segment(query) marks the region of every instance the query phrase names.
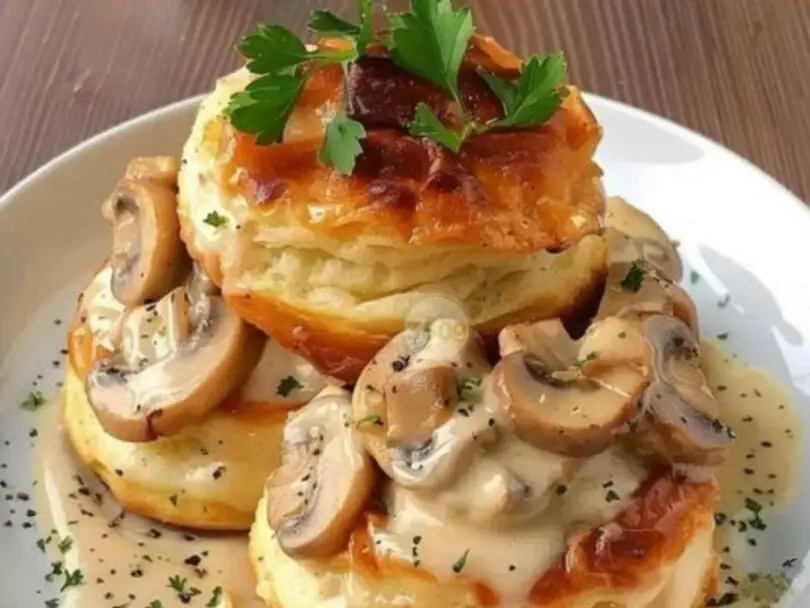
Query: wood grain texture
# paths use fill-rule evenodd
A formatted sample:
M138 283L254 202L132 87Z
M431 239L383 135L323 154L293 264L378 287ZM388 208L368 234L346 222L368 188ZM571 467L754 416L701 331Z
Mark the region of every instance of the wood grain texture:
M803 0L473 0L479 27L522 53L561 48L567 52L573 80L587 90L630 103L692 127L751 159L806 200L810 200L810 2ZM350 0L0 0L0 193L46 161L97 132L156 107L208 90L216 76L236 67L240 61L231 48L234 41L259 21L281 22L302 33L309 10L326 5L347 14L354 10ZM404 1L390 0L390 8L401 8Z

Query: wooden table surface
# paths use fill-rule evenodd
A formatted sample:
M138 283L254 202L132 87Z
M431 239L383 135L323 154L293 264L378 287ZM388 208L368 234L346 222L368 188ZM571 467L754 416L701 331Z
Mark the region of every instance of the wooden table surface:
M522 53L563 48L571 66L572 81L583 88L661 114L716 139L755 162L806 200L810 200L810 2L806 0L473 0L478 27ZM302 33L309 10L326 5L345 14L353 14L353 0L0 0L0 192L6 190L40 165L93 134L146 111L207 90L216 77L236 67L240 60L231 47L234 41L258 22L279 22ZM389 0L389 8L401 8L402 2Z

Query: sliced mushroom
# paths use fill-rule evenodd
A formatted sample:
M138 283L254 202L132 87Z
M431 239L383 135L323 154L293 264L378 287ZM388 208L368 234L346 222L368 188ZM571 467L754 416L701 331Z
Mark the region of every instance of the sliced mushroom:
M666 462L703 465L716 465L722 463L735 436L732 430L718 418L719 407L712 394L699 364L699 345L691 329L677 319L660 315L648 318L643 325L654 354L654 381L644 393L642 401L642 412L639 418L631 424L632 438L639 450Z
M133 158L129 163L125 171L125 178L136 180L153 180L165 185L170 188L175 189L177 185L177 178L179 170L179 163L175 157L166 155L161 156L141 157Z
M136 159L127 171L129 177L125 177L104 204L102 210L104 217L113 228L113 247L109 262L113 271L111 285L115 297L124 305L135 306L161 298L172 288L179 284L188 272L190 261L179 235L179 223L176 212L176 195L172 171L164 158L152 159Z
M698 333L698 320L697 311L693 301L682 288L660 275L657 271L642 260L636 260L632 262L611 264L603 297L596 315L596 320L611 317L620 317L642 319L647 316L658 314L674 316L684 321L694 332Z
M490 368L477 337L468 335L465 343L449 346L436 329L442 322L435 322L427 339L418 339L410 332L403 332L386 345L367 366L359 378L353 401L354 414L363 441L382 469L398 484L408 487L440 487L468 463L468 457L477 445L485 444L496 432L489 423L489 415L473 402L481 381Z
M559 318L534 323L524 323L507 326L500 333L498 337L500 352L502 357L518 351L529 351L539 355L543 359L559 366L567 366L577 358L578 346L571 338Z
M371 459L355 436L349 392L334 388L327 388L315 399L290 418L285 427L282 464L271 476L268 482L268 520L283 551L291 556L299 558L322 558L338 553L346 548L354 523L363 511L374 487L375 472Z
M647 384L649 351L632 322L611 319L592 326L579 345L579 360L561 362L544 356L550 349L516 351L503 358L493 372L493 390L513 421L516 433L520 438L541 448L562 455L579 457L597 454L612 444L622 428L637 415L637 402ZM573 341L570 337L566 350L573 351Z
M679 282L683 275L683 266L681 258L672 242L662 228L647 214L633 206L620 197L609 197L606 203L606 235L610 248L611 263L628 262L640 258L656 268L661 275L672 282Z
M173 328L168 328L169 336L178 346L142 356L122 348L109 358L98 361L88 375L85 388L88 399L102 425L108 433L124 441L142 442L173 434L204 416L247 379L260 356L265 339L264 335L244 322L226 307L221 297L205 296L187 303L185 289L181 288L165 297L173 302L159 304L174 311ZM158 315L158 304L145 306L147 315ZM185 330L188 338L183 340Z
M401 446L406 445L423 444L428 441L435 430L447 421L451 414L449 409L456 399L457 388L455 373L449 365L443 365L407 371L391 377L384 390L387 407L387 437L389 445Z

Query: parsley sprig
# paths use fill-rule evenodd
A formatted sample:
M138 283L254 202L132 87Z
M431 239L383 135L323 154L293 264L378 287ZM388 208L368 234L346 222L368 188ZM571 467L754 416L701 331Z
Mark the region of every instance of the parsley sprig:
M349 43L341 50L310 49L293 33L279 25L262 26L258 31L242 40L237 47L247 60L247 68L257 77L245 90L233 96L226 112L236 129L255 135L258 144L268 144L280 141L289 118L309 78L324 66L340 64L347 75L351 64L365 54L370 44L379 43L385 46L391 59L397 66L431 82L451 96L454 102L455 123L450 127L437 117L431 107L422 101L417 106L408 130L413 136L430 138L457 153L468 137L494 129L515 129L536 127L548 121L560 107L568 92L564 84L566 67L562 54L534 55L523 65L518 78L514 82L479 68L478 72L503 105L503 118L484 122L476 122L465 105L459 82L459 73L471 38L475 29L469 8L454 9L450 0L411 0L409 11L388 14L388 33L379 40L374 34L372 20L372 0L356 0L360 24L353 24L325 10L313 11L308 24L309 29L321 35L341 38ZM344 109L338 112L326 129L324 143L318 155L320 164L334 166L340 173L351 174L362 151L361 142L367 134L363 125L347 116Z
M257 143L264 145L280 141L289 118L309 78L325 66L339 64L347 74L350 64L358 59L373 40L371 0L358 0L357 5L361 23L357 25L350 24L327 11L314 11L309 22L310 29L324 35L338 36L349 42L346 49L336 50L309 49L294 33L279 25L262 25L257 32L244 38L236 47L246 57L248 70L258 77L243 91L233 95L225 112L234 126L241 131L255 135ZM366 135L363 125L348 118L342 110L327 126L324 143L318 156L319 162L325 165L331 164L340 172L350 175L362 150L359 143Z

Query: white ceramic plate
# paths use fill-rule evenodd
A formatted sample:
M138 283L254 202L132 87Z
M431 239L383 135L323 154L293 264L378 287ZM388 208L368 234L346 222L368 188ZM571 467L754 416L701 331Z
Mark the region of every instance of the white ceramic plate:
M652 214L681 245L688 278L694 270L701 278L685 285L699 307L704 335L729 332L728 346L745 360L768 369L792 390L806 426L810 416L810 283L805 265L810 258L810 214L794 196L766 175L731 152L675 124L614 102L592 96L588 99L606 133L597 158L605 170L608 192L620 194ZM32 493L32 416L18 407L32 389L53 394L61 377L66 322L72 317L77 293L109 246L109 234L99 214L100 203L114 185L127 161L136 154L179 153L199 100L188 100L143 116L96 137L56 159L7 193L0 203L0 501L0 608L31 608L58 594L42 579L50 566L35 544L38 534L32 503L22 498ZM801 486L796 504L774 520L764 541L751 555L754 570L778 569L785 557L796 557L794 589L784 603L804 607L810 599L802 594L809 577L803 574L805 557L810 551L810 529L804 516L810 512L810 486ZM810 467L810 450L806 441L802 453L805 465ZM726 307L717 306L729 293L732 299Z

